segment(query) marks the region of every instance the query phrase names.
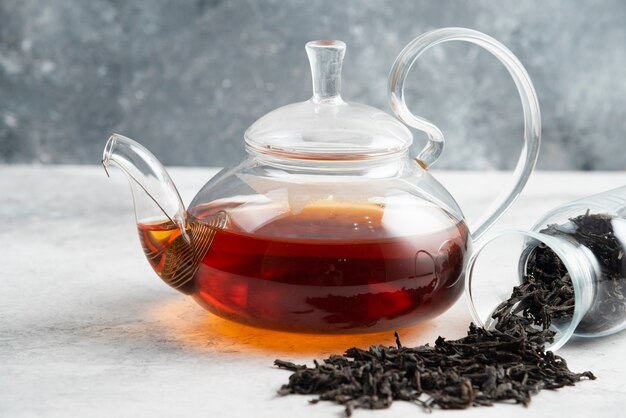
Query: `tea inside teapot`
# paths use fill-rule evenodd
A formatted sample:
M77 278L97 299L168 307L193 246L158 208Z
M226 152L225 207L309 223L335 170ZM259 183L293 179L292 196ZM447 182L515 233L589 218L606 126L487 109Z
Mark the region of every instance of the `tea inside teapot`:
M462 290L460 283L470 244L467 226L437 207L393 206L388 209L378 204L321 201L309 204L296 213L282 210L273 203L252 207L239 203L226 203L202 206L191 210L190 226L212 220L221 211L229 214L227 226L216 231L211 247L202 260L191 282L185 284L196 300L209 310L223 317L250 324L286 330L316 332L376 330L408 325L418 317L424 320L440 314L456 300ZM139 224L139 231L144 250L157 271L169 256L179 259L177 240L183 240L176 225L169 223ZM417 212L432 223L430 229L422 229L418 223L408 224L402 221L413 218ZM276 215L253 231L249 230L251 220L258 223L259 213Z

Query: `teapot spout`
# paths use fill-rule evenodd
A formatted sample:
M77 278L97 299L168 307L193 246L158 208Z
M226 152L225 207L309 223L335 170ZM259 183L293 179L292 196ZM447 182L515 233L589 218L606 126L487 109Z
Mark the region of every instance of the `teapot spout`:
M108 176L108 168L112 163L121 169L126 175L130 183L133 197L136 220L138 224L154 224L159 222L168 221L179 229L181 234L189 241L187 229L186 211L179 194L167 171L154 155L136 141L118 134L111 134L104 148L102 163Z

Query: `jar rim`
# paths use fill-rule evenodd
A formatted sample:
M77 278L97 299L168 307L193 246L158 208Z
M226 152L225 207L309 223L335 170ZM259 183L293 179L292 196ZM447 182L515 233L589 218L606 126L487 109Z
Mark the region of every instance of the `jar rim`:
M510 229L497 232L481 240L478 244L470 257L465 278L465 292L467 296L467 302L473 321L481 327L485 327L485 323L478 312L473 295L473 288L477 282L474 273L476 262L480 255L489 245L502 238L516 236L526 239L530 239L546 245L559 257L565 266L571 278L574 292L574 311L571 321L564 329L559 328L554 342L546 347L547 350L555 351L562 347L575 333L577 327L589 309L594 296L593 282L598 269L593 263L593 254L588 254L589 250L564 239L537 232L515 229Z

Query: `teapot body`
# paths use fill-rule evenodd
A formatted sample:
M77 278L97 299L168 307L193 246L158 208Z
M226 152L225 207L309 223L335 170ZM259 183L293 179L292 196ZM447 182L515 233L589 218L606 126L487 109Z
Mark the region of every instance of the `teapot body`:
M253 155L234 169L224 170L205 185L188 208L188 218L191 225L213 219L217 213L225 214L225 224L214 236L211 246L196 271L189 292L203 307L220 316L254 326L302 332L361 332L396 328L435 317L451 306L462 293L464 273L471 246L469 233L458 205L447 192L431 175L403 154L385 161L345 163L331 167L312 167L310 163L300 162L295 166L276 165Z

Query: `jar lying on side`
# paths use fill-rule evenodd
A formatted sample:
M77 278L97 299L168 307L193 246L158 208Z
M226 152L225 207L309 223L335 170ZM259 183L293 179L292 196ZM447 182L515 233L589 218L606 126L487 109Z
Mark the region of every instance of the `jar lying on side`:
M528 321L537 328L549 328L556 332L552 345L548 348L554 351L562 346L574 335L584 337L597 337L612 334L626 328L626 186L559 206L547 213L528 231L515 230L503 231L479 243L469 262L466 278L466 292L471 313L476 324L492 329L503 317L512 315Z

